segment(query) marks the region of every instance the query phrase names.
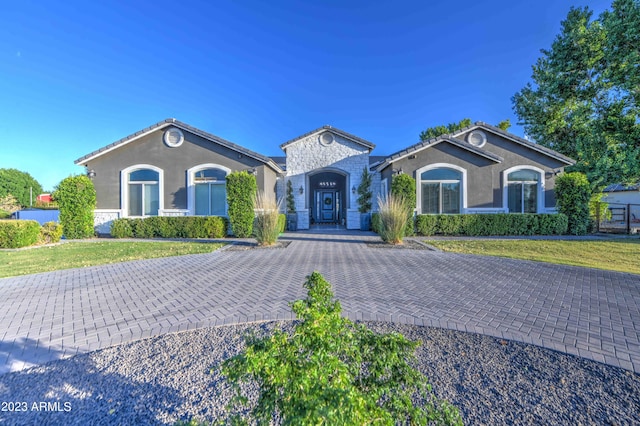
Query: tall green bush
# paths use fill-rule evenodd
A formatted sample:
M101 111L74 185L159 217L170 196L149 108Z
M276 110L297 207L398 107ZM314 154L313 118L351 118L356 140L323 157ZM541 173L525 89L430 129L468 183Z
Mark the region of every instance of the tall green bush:
M79 175L69 177L61 181L56 188L53 194L53 198L58 204L60 213L59 218L64 230L64 234L66 238L71 239L88 238L94 236L94 217L93 212L96 206L96 194L94 186L91 180L87 176Z
M400 174L393 176L391 186L391 194L392 194L403 199L407 208L407 213L408 219L405 232L405 236L410 236L415 235L415 224L413 214L416 207L416 182L414 178L406 174L400 173Z
M254 217L254 206L253 199L257 189L257 184L255 176L244 171L229 173L226 178L226 182L228 209L228 214L233 234L239 238L246 238L252 236Z
M588 232L590 225L589 204L591 196L591 192L590 185L585 174L577 172L564 173L557 177L555 184L556 205L559 212L566 215L568 219L568 233L574 235L584 235Z
M299 320L291 336L278 329L271 336L247 339L247 348L240 354L223 362L221 370L236 393L228 409L236 414L229 424L241 424L245 419L257 424L271 424L277 417L282 424L311 425L428 424L461 425L462 421L458 410L446 401L440 400L433 394L428 378L410 365L415 359L415 350L419 343L407 339L399 333L378 334L341 316L341 305L333 297L331 286L317 271L306 278L305 286L308 290L307 298L289 304ZM259 387L257 402L247 410L248 400L243 393L241 383L255 381Z

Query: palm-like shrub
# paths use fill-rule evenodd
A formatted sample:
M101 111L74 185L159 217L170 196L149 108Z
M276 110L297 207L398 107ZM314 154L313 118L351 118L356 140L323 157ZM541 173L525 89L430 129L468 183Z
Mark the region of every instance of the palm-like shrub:
M255 194L253 202L256 210L255 215L255 220L253 228L255 237L259 245L272 245L276 242L280 232L279 219L279 214L280 204L273 195L267 195L264 191L260 191Z
M402 244L409 218L407 214L407 205L404 197L396 195L393 193L384 198L378 197L379 221L379 234L383 241L392 244Z

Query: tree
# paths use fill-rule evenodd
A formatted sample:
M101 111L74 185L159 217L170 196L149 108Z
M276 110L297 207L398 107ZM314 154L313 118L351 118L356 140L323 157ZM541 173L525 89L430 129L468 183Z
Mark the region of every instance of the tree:
M415 225L413 215L416 205L416 182L414 178L406 174L401 173L401 174L393 176L391 186L391 194L398 199L400 203L406 207L408 219L405 230L405 236L413 236L415 233Z
M88 238L94 236L94 217L93 213L96 206L96 192L92 181L87 176L81 175L67 177L59 183L53 194L53 198L58 204L60 213L59 218L62 225L65 237L69 239Z
M640 72L640 2L636 0L614 0L611 11L604 11L597 20L592 20L592 12L587 8L572 8L563 22L560 34L556 37L549 50L542 50L542 55L533 67L532 81L512 97L514 111L528 134L541 144L577 160L574 171L585 172L593 190L618 182L636 182L640 176Z
M10 194L14 196L22 207L26 207L30 206L32 201L35 202L36 196L42 193L42 187L35 178L32 177L29 173L20 171L16 169L0 169L0 198L5 197Z
M460 130L473 124L470 118L464 118L458 122L450 123L447 125L441 125L428 128L420 133L420 140L424 141L441 136L445 134L451 134L456 132ZM497 124L496 126L505 131L507 131L511 127L511 123L509 119L505 119Z
M363 214L371 211L372 205L372 193L370 188L372 181L372 175L370 174L367 166L364 166L362 174L360 183L357 189L358 198L357 200L359 207L359 212Z

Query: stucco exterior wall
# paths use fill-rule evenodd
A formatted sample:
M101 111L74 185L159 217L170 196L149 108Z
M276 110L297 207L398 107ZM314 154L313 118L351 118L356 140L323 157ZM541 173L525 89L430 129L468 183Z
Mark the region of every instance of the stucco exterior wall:
M159 208L166 210L187 210L187 170L197 165L210 163L219 165L234 171L251 170L255 168L259 188L274 194L276 172L259 161L183 130L185 139L182 145L174 148L168 147L163 141L164 128L142 137L103 155L89 162L86 166L97 173L93 180L96 190L99 209L120 209L122 205L121 200L121 170L134 165L143 164L151 165L162 169L164 173L164 205Z
M504 204L504 182L503 173L510 168L518 166L530 166L543 170L542 176L544 187L544 211L552 211L555 207L555 172L563 171L563 163L546 155L486 131L487 141L482 149L502 157L503 161L499 163L449 143L443 142L431 147L426 148L409 156L396 161L382 171L382 178L392 178L392 169L400 170L418 180L417 171L427 165L439 163L449 164L463 168L467 171L467 178L466 209L475 212L489 211L506 208ZM466 135L458 138L464 140Z

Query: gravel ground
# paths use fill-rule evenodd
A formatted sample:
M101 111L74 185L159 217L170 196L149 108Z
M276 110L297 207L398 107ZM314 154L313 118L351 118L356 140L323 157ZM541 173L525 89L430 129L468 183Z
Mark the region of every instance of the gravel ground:
M210 367L239 352L244 346L243 334L251 328L265 333L277 326L291 329L292 322L271 322L267 323L212 328L166 335L109 348L13 373L0 375L0 425L28 425L169 424L194 417L211 420L221 416L230 396L229 389L216 373L209 374ZM479 335L439 329L382 323L366 323L377 332L399 331L410 339L423 341L417 352L419 369L429 377L436 394L458 406L466 424L624 425L640 424L640 376L624 370L534 346Z

